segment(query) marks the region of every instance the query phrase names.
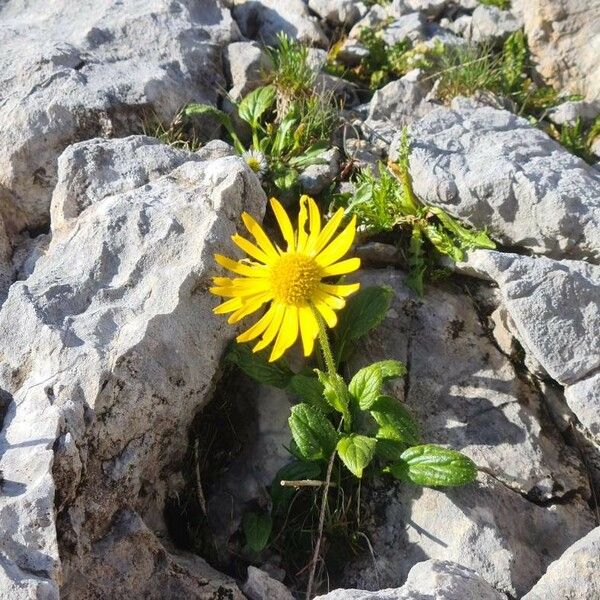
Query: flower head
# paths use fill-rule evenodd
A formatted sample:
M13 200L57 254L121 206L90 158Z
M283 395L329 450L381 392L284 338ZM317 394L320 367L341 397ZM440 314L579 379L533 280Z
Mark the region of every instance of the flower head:
M242 158L254 173L261 177L267 172L268 166L267 160L264 154L254 149L250 149L242 154Z
M231 238L251 259L236 261L221 255L214 255L218 264L240 277L215 277L211 292L219 296L230 298L214 309L215 314L232 313L227 320L232 324L257 311L265 304L269 304L267 311L254 325L237 337L239 343L261 338L252 350L259 351L274 343L269 361L276 360L301 337L305 357L312 353L315 339L319 332L318 314L330 328L338 323L335 311L345 307L344 298L357 290L360 284L341 284L329 283L323 280L356 271L360 265L359 257L340 260L350 249L356 233L356 217L334 238L343 218L344 210L340 208L322 228L321 217L316 202L307 196L301 196L298 219L298 228L295 232L288 216L278 200L271 198L270 203L286 245L285 251L272 242L257 222L247 213L242 214L243 222L254 239L254 243L237 234Z

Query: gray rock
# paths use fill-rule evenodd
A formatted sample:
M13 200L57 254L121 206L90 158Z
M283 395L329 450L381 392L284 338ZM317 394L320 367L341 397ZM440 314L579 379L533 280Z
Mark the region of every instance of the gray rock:
M298 180L304 192L310 195L317 195L327 188L334 180L339 173L340 165L340 151L335 147L322 154L324 163L312 165L308 167L299 175Z
M284 584L271 577L263 571L253 566L248 566L248 577L246 582L242 588L247 597L253 600L294 600L294 597Z
M318 596L315 600L429 600L434 598L438 600L506 600L506 596L493 589L486 581L473 571L451 561L429 560L417 564L410 570L406 583L399 589L387 589L374 592L359 590L347 590L339 589L322 596Z
M508 246L518 247L557 258L567 258L600 260L600 174L526 121L506 111L484 108L456 111L439 107L410 128L413 145L410 161L415 192L425 202L440 206L478 228L487 228L494 239ZM396 158L399 140L397 136L390 149L390 157Z
M168 123L187 102L194 101L215 104L223 84L220 47L240 35L229 13L214 0L206 0L200 11L195 1L183 0L175 6L162 0L139 3L120 3L109 0L82 0L75 11L69 3L8 0L0 4L0 91L0 210L9 229L17 231L23 228L42 228L48 225L51 192L56 182L56 159L69 144L101 135L114 137L141 131L144 119L153 115Z
M421 71L413 70L401 78L391 82L375 92L370 102L368 116L362 127L370 138L381 140L388 144L392 141L402 127L415 121L437 108L435 104L431 103L426 100L428 94L431 90L432 81L423 81L419 79Z
M375 592L359 590L336 590L323 596L319 596L314 600L429 600L434 598L438 600L506 600L506 596L493 589L488 583L475 572L456 563L438 560L428 560L417 564L410 570L406 583L401 588L380 590Z
M251 39L273 45L277 44L277 34L281 32L301 42L326 48L328 44L328 40L317 21L311 17L306 3L301 0L286 0L284 5L278 0L234 0L233 15L243 34Z
M261 218L266 199L258 181L239 157L228 157L200 162L191 155L191 160L165 174L135 188L94 199L70 226L54 236L45 255L39 258L30 277L13 285L0 313L0 387L11 401L0 439L0 467L5 479L0 496L0 526L3 532L0 571L15 585L21 585L18 596L8 598L58 598L58 581L82 600L100 597L150 597L138 590L149 590L163 598L180 598L202 572L189 562L193 577L184 573L161 543L148 533L130 539L128 530L140 531L135 517L127 527L116 526L122 507L138 515L152 532L164 533L163 509L167 488L177 491L177 470L186 452L188 427L199 409L210 399L221 353L234 330L210 311L219 302L206 291L215 270L213 256L236 230L242 209ZM117 150L105 156L134 165L118 165L85 173L93 194L113 186L113 172L134 173L139 158L134 147L129 158ZM209 585L196 591L198 598L211 598ZM135 567L119 561L119 556L135 557ZM241 597L234 586L222 584L234 598ZM147 145L144 153L163 152L158 146ZM110 142L120 149L132 140ZM151 161L144 155L142 172ZM184 578L190 586L178 587Z
M546 573L522 600L547 600L551 598L567 598L571 600L589 600L600 597L600 579L598 575L600 568L600 527L597 527L586 536L574 544L557 560L550 565Z
M469 40L477 44L496 44L500 43L515 31L523 27L523 23L512 12L500 9L494 6L480 5L474 10L472 16Z
M58 159L57 183L52 196L51 207L51 227L54 234L80 215L87 207L102 200L108 196L123 193L141 187L150 181L167 173L185 162L197 160L195 156L183 150L176 149L162 143L157 139L144 136L131 136L126 138L111 140L101 138L80 142L69 146Z
M228 94L231 99L238 101L264 83L264 74L273 66L268 55L257 42L235 42L228 45L224 54L226 74L231 86Z
M336 59L343 64L351 67L359 65L361 61L369 56L369 51L362 43L350 37L343 42L336 55Z
M589 124L600 115L600 102L572 101L566 101L548 111L548 119L554 123L560 125L566 124L571 126L576 124L577 120L580 119L584 125Z
M133 511L126 509L116 513L109 531L89 548L89 564L84 577L70 578L61 590L61 597L82 600L94 600L98 598L142 598L149 600L178 600L185 598L208 600L225 597L229 600L246 600L233 580L216 571L197 555L167 547L168 552L157 537L146 525L141 517Z
M565 391L565 400L582 425L596 438L597 445L600 449L600 373L594 373L573 384L566 386ZM593 350L598 353L598 344Z
M352 26L366 13L366 6L360 2L353 0L309 0L308 3L309 8L322 18L330 22L335 25L341 25Z
M348 37L351 39L357 39L360 35L361 30L364 28L377 28L389 18L392 14L389 6L383 6L375 3L368 11L351 29Z
M470 299L456 288L429 286L423 299L418 300L406 289L405 276L398 272L373 271L363 274L363 285L390 285L395 293L392 307L383 323L359 349L356 367L384 358L403 360L409 367L408 379L391 384L389 390L413 411L421 425L423 440L450 446L470 456L482 470L475 485L438 491L381 481L371 493L369 517L363 517L363 530L373 545L373 554L358 560L347 569L345 581L353 587L372 589L399 586L412 566L426 557L454 561L475 571L501 592L517 597L530 589L552 561L593 526L593 518L583 499L589 495L585 471L575 451L566 445L546 415L540 394L529 382L519 377L509 359L498 350L487 334Z
M457 35L461 36L467 40L471 39L472 23L473 18L472 15L465 15L463 14L453 21L444 24L445 27Z
M426 16L434 19L439 17L450 2L450 0L403 0L403 3L411 9L425 14Z
M545 81L561 91L584 94L589 100L597 100L600 96L600 62L598 58L598 46L600 42L600 29L597 22L597 16L600 9L600 0L523 0L517 3L522 9L528 45L537 70Z
M389 25L382 30L382 38L387 44L392 45L403 41L407 39L414 43L427 39L428 35L428 29L427 22L423 14L419 12L413 12L397 18Z

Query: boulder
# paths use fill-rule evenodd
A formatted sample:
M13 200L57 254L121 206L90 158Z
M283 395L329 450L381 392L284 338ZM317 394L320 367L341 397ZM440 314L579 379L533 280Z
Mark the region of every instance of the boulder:
M309 45L315 45L324 48L328 47L329 42L317 20L310 16L307 4L302 0L287 0L283 5L280 0L234 0L232 12L243 34L248 38L268 44L273 45L277 44L277 33L284 33L294 39Z
M488 6L480 4L473 12L469 31L467 33L467 39L476 44L500 44L512 33L522 28L523 24L512 12L500 9L495 6Z
M453 562L436 560L431 559L417 564L410 571L406 582L401 588L380 590L375 592L356 590L339 589L322 596L318 596L315 600L428 600L434 598L438 600L506 600L506 596L495 590L486 581L473 571Z
M193 101L214 104L224 84L221 63L221 46L240 35L228 11L215 0L204 0L201 7L193 0L182 0L176 4L165 0L121 4L110 0L81 0L74 11L72 3L65 0L53 2L9 0L0 5L0 95L0 209L9 235L24 228L39 229L48 227L51 194L56 182L58 156L71 143L99 136L119 136L142 130L145 121L155 118L168 123L186 103Z
M366 13L366 7L363 3L352 0L308 0L309 8L313 11L320 17L330 22L334 25L339 25L352 26Z
M232 100L238 101L255 89L264 84L264 76L272 67L272 62L266 52L258 43L242 41L229 44L226 48L224 53L226 74L230 87L228 94Z
M79 180L77 170L63 180L64 198L86 179L92 198L77 205L85 209L56 232L45 254L38 258L31 276L12 285L0 313L0 391L9 402L0 435L0 470L5 474L0 496L1 577L20 592L7 598L57 598L60 584L79 600L120 596L162 598L217 598L220 586L229 597L242 598L234 584L225 579L207 587L207 570L194 557L176 556L160 540L167 530L162 517L166 491L178 489L178 466L186 453L188 428L197 411L210 399L222 351L235 330L210 311L219 302L206 291L216 270L213 258L239 226L239 215L244 209L261 219L266 199L257 179L239 157L212 158L208 151L181 163L162 146L132 139L101 142L94 139L68 155L92 155L100 147L107 162L102 169L88 169Z
M410 163L415 192L424 202L438 205L477 228L487 228L493 238L505 245L557 258L600 260L600 173L567 151L543 132L529 125L527 121L507 111L484 107L458 110L438 108L410 127L412 149ZM396 158L400 139L397 135L390 150L391 159Z
M560 558L551 564L546 572L534 587L524 596L522 600L547 600L551 598L567 598L571 600L590 600L594 598L600 598L600 580L598 576L600 568L600 527L597 527L567 550Z
M562 91L584 94L589 100L597 100L600 96L600 61L598 61L598 49L600 42L600 29L598 25L597 16L600 9L600 0L528 0L519 2L522 11L528 44L538 71L547 82Z
M418 299L406 288L406 276L397 271L373 271L362 274L363 285L390 285L395 297L385 320L359 348L354 368L385 358L399 359L408 365L408 377L388 385L391 393L406 403L421 425L423 440L457 449L471 457L481 470L476 483L461 488L438 490L417 487L387 479L377 480L367 496L367 514L363 516L362 529L371 542L372 552L349 564L343 579L348 587L376 589L401 585L411 568L426 557L453 561L474 570L499 591L517 597L529 590L546 569L562 552L594 526L593 517L585 501L589 494L586 473L577 451L567 445L547 415L542 396L528 380L520 377L511 363L490 338L472 301L458 288L451 286L429 286L423 299Z
M557 261L542 257L531 257L485 250L479 250L471 253L465 266L467 271L493 281L498 285L504 306L510 315L518 339L525 350L543 370L543 372L565 386L565 395L568 405L583 425L600 440L600 378L597 373L600 368L600 341L597 334L600 329L600 267L581 261Z

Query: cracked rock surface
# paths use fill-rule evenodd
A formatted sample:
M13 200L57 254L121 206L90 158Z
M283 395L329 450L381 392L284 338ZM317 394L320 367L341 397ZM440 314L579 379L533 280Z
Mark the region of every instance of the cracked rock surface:
M487 227L492 237L506 245L556 258L587 259L597 263L600 259L600 173L566 150L543 132L529 125L527 121L507 111L484 107L472 109L452 110L444 107L435 110L413 125L410 130L414 147L411 157L411 171L415 192L425 202L440 206L479 229ZM391 146L392 158L396 155L399 138Z
M520 378L509 360L489 338L470 299L454 286L429 288L424 299L418 299L407 289L404 274L392 271L364 272L363 285L390 285L395 293L392 307L383 323L362 346L357 366L386 358L401 360L408 365L409 378L392 386L393 394L404 400L422 425L423 439L448 445L469 455L481 469L476 485L440 491L381 481L368 501L373 510L362 525L373 545L374 558L369 555L348 566L345 577L351 587L374 589L398 586L415 564L427 558L455 561L477 572L496 589L517 598L530 589L552 561L594 526L594 518L585 501L589 494L585 470L577 454L564 443L546 413L541 396L528 381Z
M205 293L214 270L212 257L240 225L238 218L243 209L261 219L266 199L258 181L239 157L183 159L177 152L165 161L170 151L143 138L109 141L90 140L74 151L93 156L101 145L106 160L117 159L112 168L71 171L73 180L63 173L63 199L86 178L90 195L81 214L72 217L54 233L51 243L27 280L14 284L0 312L0 387L13 401L9 403L0 440L0 467L5 477L0 498L0 518L4 532L0 545L0 590L20 586L24 597L57 599L59 585L65 586L65 597L81 599L114 596L181 598L182 590L194 588L189 579L199 575L192 557L171 556L155 535L165 530L162 513L165 492L187 447L186 432L197 409L209 399L222 351L232 329L210 312L217 300ZM221 583L203 587L199 598L218 598L219 586L240 599L235 584L223 577ZM133 547L140 556L134 576L115 556L131 554ZM137 173L137 178L119 177L121 189L115 190L114 173ZM165 586L165 596L143 596L144 591ZM145 145L145 159L140 165L136 149ZM124 164L123 144L129 148L129 166Z

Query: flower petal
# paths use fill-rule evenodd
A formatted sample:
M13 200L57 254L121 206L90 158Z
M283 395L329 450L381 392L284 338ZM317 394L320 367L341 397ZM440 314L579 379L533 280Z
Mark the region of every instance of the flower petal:
M241 308L228 317L228 323L232 324L236 323L246 316L260 309L261 306L266 302L272 299L272 294L267 292L255 296L245 300Z
M270 260L266 253L251 242L238 234L232 236L233 242L251 257L263 263L268 264Z
M242 219L246 227L255 239L258 245L267 255L273 259L276 259L279 255L271 242L262 228L248 212L242 212Z
M228 300L214 308L213 311L214 314L223 314L237 310L241 307L243 303L241 298L237 297Z
M290 305L285 308L285 314L275 343L268 362L272 362L280 358L288 348L294 344L298 336L299 325L298 316L298 306Z
M240 343L250 341L262 334L271 322L275 313L275 308L272 304L264 315L253 325L248 329L236 337L236 341Z
M263 265L251 265L230 259L224 256L215 253L214 257L216 262L221 266L237 274L249 277L268 277L268 269Z
M337 296L332 295L321 289L318 290L313 293L313 302L318 303L322 302L326 304L333 309L338 310L343 309L346 303L344 299Z
M318 334L318 324L312 308L308 305L299 307L299 318L300 332L305 358L312 354L314 347L314 341Z
M300 199L300 208L298 216L298 223L297 240L296 251L299 253L303 253L305 248L308 237L306 230L306 223L308 218L307 207L307 200L308 196L302 196Z
M268 346L273 340L278 332L282 322L286 306L280 303L274 303L275 311L273 317L262 338L253 348L253 352L257 352Z
M345 228L330 244L315 257L315 262L322 267L328 266L340 259L343 255L347 253L351 246L354 240L356 231L356 216L354 216Z
M316 245L321 229L321 218L318 206L314 199L308 196L302 196L308 200L309 218L309 232L308 239L306 243L305 252L310 255Z
M322 277L337 276L347 274L357 270L360 266L361 262L360 258L354 257L330 265L322 269Z
M334 328L337 323L337 316L331 307L322 301L316 301L315 304L316 308L330 328Z
M318 286L321 290L330 294L338 296L345 297L350 295L358 290L360 286L360 283L346 284L328 284L322 283Z
M208 289L210 292L216 295L224 297L228 297L241 296L239 297L250 296L270 290L270 285L268 279L264 278L248 278L246 279L227 280L230 282L220 286L214 286Z
M313 255L319 253L327 244L339 226L344 216L344 211L341 207L334 214L320 233L313 252Z
M271 197L270 201L271 207L278 223L283 236L287 244L287 251L290 252L294 250L295 239L292 225L286 211L277 199Z

